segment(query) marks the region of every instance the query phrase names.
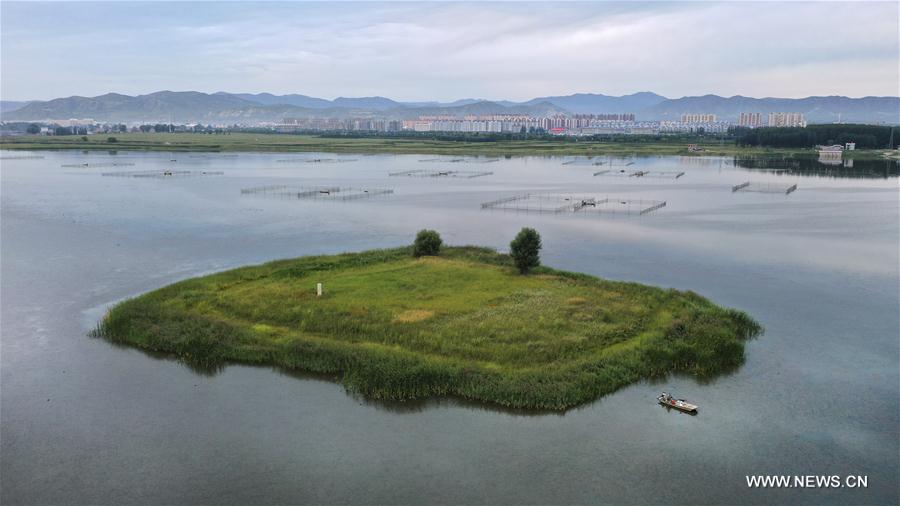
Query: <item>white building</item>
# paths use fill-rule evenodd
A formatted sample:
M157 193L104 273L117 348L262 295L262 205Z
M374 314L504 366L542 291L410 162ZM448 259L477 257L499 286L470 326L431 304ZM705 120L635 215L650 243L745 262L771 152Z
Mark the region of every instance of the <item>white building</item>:
M681 117L681 123L712 123L716 122L716 114L706 114L684 113Z

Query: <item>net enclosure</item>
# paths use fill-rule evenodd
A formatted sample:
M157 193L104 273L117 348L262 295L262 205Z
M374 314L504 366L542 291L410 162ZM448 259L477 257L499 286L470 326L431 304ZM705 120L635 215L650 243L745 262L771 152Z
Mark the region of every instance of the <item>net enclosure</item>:
M602 170L599 170L593 173L593 176L614 177L639 178L677 179L685 175L685 172L681 171L658 171L644 170L630 171L622 169L617 170L613 169L606 169Z
M129 162L97 162L93 163L89 162L83 162L85 163L71 164L64 164L60 167L67 168L91 168L110 167L133 166L136 164Z
M499 162L501 158L430 158L426 159L421 159L417 161L424 163L432 163L436 162L451 163L473 163L478 164Z
M788 195L797 190L797 184L770 182L752 182L748 181L746 182L732 186L732 192L748 192L771 193L776 193Z
M302 186L280 185L271 185L241 189L241 195L252 195L285 199L307 199L341 201L364 199L393 194L393 190L388 188L373 188L330 186Z
M403 177L438 178L446 177L455 178L464 178L468 179L492 175L494 172L486 171L447 170L425 170L420 169L416 170L410 170L394 172L387 174L392 177Z
M642 215L654 212L666 206L666 201L627 197L620 197L592 194L527 193L503 198L481 204L482 209L491 209L511 211L549 213L556 214L564 213L577 214L595 213L600 214L625 214Z
M290 158L288 159L280 159L276 160L276 163L344 163L355 162L359 160L355 158Z
M197 177L223 175L223 171L200 171L178 170L147 170L145 171L124 171L104 172L100 175L107 177L120 177L143 178L160 178L158 179L185 177Z

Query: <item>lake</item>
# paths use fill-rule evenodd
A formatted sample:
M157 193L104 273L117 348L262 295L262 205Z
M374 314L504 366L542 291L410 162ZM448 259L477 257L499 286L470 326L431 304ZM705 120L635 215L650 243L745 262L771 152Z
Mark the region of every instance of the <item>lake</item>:
M836 168L809 162L797 168L778 160L685 157L460 159L425 155L108 153L107 152L2 153L2 192L0 390L2 503L560 503L898 503L900 472L900 257L900 197L896 163L877 161ZM451 399L385 405L355 397L332 379L234 364L215 374L189 369L177 361L87 337L109 304L192 276L280 258L405 245L421 227L439 230L446 243L486 245L503 250L522 226L534 227L543 235L545 265L604 277L696 291L718 304L744 309L767 329L747 345L745 365L704 384L686 376L636 384L562 414L517 412ZM608 212L541 213L481 208L484 202L526 194L591 194L611 201L666 201L666 207L641 215L611 204ZM745 475L867 475L867 489L748 489ZM391 189L394 193L344 201L241 193L241 189L278 185ZM665 410L654 399L662 389L700 405L697 417ZM493 174L473 178L388 176L401 171L481 171ZM173 170L172 176L148 177L109 173Z

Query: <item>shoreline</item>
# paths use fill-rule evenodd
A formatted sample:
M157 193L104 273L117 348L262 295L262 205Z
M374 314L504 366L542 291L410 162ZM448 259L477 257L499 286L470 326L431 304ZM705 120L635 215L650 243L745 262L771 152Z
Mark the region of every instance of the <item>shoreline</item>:
M811 158L817 157L817 150L810 148L776 148L742 147L732 144L700 143L701 151L689 151L686 144L670 142L633 142L519 140L505 141L455 141L412 138L372 137L350 138L322 137L310 135L231 133L222 134L164 133L131 133L87 136L87 142L79 136L8 136L0 138L0 150L32 151L43 150L122 151L220 153L226 152L283 153L319 152L512 157L529 156L679 156L702 157L727 156L769 156ZM867 160L891 160L890 150L857 150L845 153L846 159ZM107 138L115 138L116 142L109 142Z

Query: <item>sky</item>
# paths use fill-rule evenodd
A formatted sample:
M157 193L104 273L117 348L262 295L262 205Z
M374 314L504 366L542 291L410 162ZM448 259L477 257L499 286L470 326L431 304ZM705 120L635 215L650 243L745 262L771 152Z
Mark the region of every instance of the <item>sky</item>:
M671 98L708 94L795 98L813 95L900 96L900 2L671 2L487 3L411 2L396 3L130 2L14 2L0 1L0 97L4 100L47 99L74 95L94 96L110 92L137 95L161 90L296 93L330 99L340 96L384 96L403 101L450 100L465 98L525 100L540 96L592 93L619 95L649 90Z

